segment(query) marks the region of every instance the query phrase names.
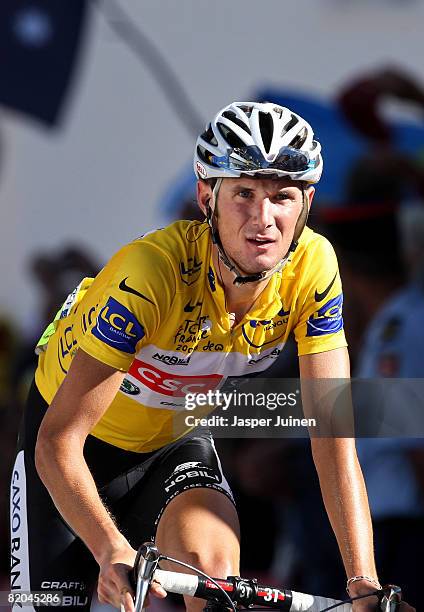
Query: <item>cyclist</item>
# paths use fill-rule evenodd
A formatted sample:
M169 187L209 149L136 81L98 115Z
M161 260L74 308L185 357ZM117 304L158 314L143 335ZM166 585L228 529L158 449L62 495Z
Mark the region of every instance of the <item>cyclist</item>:
M238 574L239 556L238 516L210 436L203 434L182 435L174 426L186 393L218 388L229 374L241 376L265 370L282 349L291 330L298 344L300 370L302 378L349 377L349 368L342 316L342 290L334 251L328 241L306 227L308 213L323 166L320 147L308 122L286 108L270 103L233 103L217 114L196 143L194 166L198 179L197 198L206 222L179 221L166 228L152 232L122 248L94 279L86 279L72 292L38 344L39 362L25 413L11 487L12 589L61 590L65 596L62 606L88 609L96 577L100 601L133 610L128 572L140 541L155 538L161 552L195 564L213 575ZM372 530L364 484L352 439L314 438L312 449L326 508L341 550L352 596L370 591L378 584L372 551ZM360 602L354 610L371 610L373 604ZM157 596L164 596L159 586L152 587ZM193 600L186 605L194 608L200 605Z

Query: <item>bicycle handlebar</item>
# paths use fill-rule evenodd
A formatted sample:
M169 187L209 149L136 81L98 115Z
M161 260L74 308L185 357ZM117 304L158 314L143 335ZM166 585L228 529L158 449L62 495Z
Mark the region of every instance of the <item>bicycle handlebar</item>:
M254 606L262 606L272 609L277 609L290 612L318 612L323 609L339 602L333 599L309 595L286 589L280 589L256 584L256 580L247 580L237 577L229 577L225 580L213 578L229 596L234 603L245 607ZM228 603L216 585L208 579L192 575L157 569L154 573L153 579L158 581L166 591L206 599L214 598L224 605ZM337 609L341 612L350 612L352 608L350 604L344 604Z
M282 589L258 584L255 579L245 579L235 576L231 576L226 579L210 578L191 574L162 570L157 567L161 557L156 547L149 542L140 547L135 561L133 578L136 586L135 612L141 612L144 608L144 604L148 589L152 580L159 582L166 591L183 595L214 601L223 606L229 608L230 599L234 606L239 605L245 607L260 606L270 609L276 609L288 612L319 612L336 604L338 612L351 612L352 608L351 603L342 603L334 599L310 595L286 589ZM401 589L390 584L381 591L374 591L379 598L381 612L395 612L401 599Z

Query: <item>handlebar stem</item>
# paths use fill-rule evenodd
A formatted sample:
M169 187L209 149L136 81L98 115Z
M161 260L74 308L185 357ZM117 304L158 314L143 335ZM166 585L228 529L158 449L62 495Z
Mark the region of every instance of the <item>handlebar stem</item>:
M134 576L136 584L136 599L139 603L139 608L142 612L146 609L144 604L153 575L157 567L160 557L159 551L155 545L151 543L144 543L138 550L134 565Z

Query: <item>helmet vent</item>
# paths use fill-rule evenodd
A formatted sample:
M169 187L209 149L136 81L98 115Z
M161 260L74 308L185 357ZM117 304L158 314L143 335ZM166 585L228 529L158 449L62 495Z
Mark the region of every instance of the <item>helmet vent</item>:
M290 121L287 123L282 132L281 136L282 136L293 128L298 122L298 121L297 117L292 114L291 117Z
M218 143L216 139L212 129L211 124L209 124L207 129L201 136L202 139L214 146L218 146Z
M307 131L305 127L293 138L293 139L290 144L291 147L299 149L301 148L306 140L307 136Z
M197 147L197 153L200 159L205 163L209 164L211 163L212 153L206 150L203 146L199 145Z
M236 134L229 128L225 125L221 123L217 123L217 126L221 134L231 148L246 147L246 143Z
M259 112L259 125L263 143L265 151L269 153L273 135L273 119L270 113Z
M225 111L222 116L228 119L237 125L244 130L251 136L251 132L249 127L240 119L237 116L234 112L230 111Z
M252 106L239 105L238 107L246 114L246 116L250 118L253 108Z

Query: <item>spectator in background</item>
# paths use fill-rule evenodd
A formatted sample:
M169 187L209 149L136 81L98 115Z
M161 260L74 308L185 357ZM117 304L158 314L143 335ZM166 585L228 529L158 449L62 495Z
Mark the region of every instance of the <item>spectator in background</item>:
M399 211L400 243L408 279L407 284L400 290L384 305L372 322L367 331L363 349L361 353L358 368L359 374L364 377L393 377L424 378L424 361L421 356L424 344L424 204L418 203L416 205L404 206Z
M321 224L320 232L329 237L335 247L339 259L344 281L343 286L345 297L344 307L346 312L346 334L350 349L351 362L354 368L364 332L368 324L388 297L402 285L404 276L400 253L398 247L399 241L396 223L396 209L394 205L387 205L383 202L354 202L348 194L347 199L349 203L345 208L321 210L319 216Z
M22 397L26 397L29 385L34 373L37 361L34 349L35 343L45 328L55 316L59 308L63 303L68 295L81 281L85 277L95 277L100 267L92 256L81 247L66 244L62 249L48 253L35 253L29 263L29 269L40 290L40 306L32 321L32 327L26 331L26 336L20 349L14 368L14 383L18 387L24 387Z
M66 245L63 249L49 254L41 253L34 256L30 263L30 269L42 292L42 299L40 328L44 328L55 316L57 311L68 295L80 282L85 277L92 277L96 276L100 268L93 258L80 247ZM40 329L34 334L38 336Z
M338 103L346 118L357 131L376 145L391 147L393 138L392 129L383 116L381 110L381 103L386 97L413 103L424 109L424 89L406 72L394 66L388 66L370 73L365 74L350 82L339 94Z
M17 350L18 340L17 333L10 319L5 314L1 314L0 317L0 411L8 408L14 396L13 381L13 359Z
M0 490L7 490L15 449L15 443L22 413L22 406L28 393L28 388L33 376L36 364L36 356L34 352L34 344L45 327L53 318L66 297L80 282L84 276L95 276L99 269L97 262L82 248L71 245L67 245L57 251L34 255L30 263L30 270L41 290L40 310L34 318L33 326L23 339L18 336L9 319L5 316L0 317L0 446L2 450L2 460L0 464ZM7 523L8 497L4 495L0 497L0 552L0 589L6 590L9 580L9 560L7 555L9 532Z
M383 581L388 582L396 578L404 588L405 598L414 603L418 603L421 582L420 573L420 558L424 543L424 440L410 437L363 439L358 441L357 447L367 485L373 521L377 562L381 569ZM424 204L418 203L414 206L406 206L400 210L399 221L402 251L409 277L408 283L385 304L369 326L358 362L357 375L362 378L424 378L424 361L422 356L424 338ZM383 416L394 422L397 416L400 432L404 431L406 436L423 435L424 431L405 427L408 412L423 408L416 404L411 407L399 382L399 388L392 387L395 392L386 393ZM365 410L371 394L367 393L363 401Z
M360 77L343 89L338 98L339 105L347 120L368 142L368 150L353 166L345 187L347 205L342 208L335 208L319 211L330 238L339 251L344 281L347 334L352 362L355 363L364 330L389 296L403 284L404 277L397 219L397 212L402 202L408 199L424 197L424 168L418 159L411 158L396 149L392 128L382 114L381 103L386 97L413 103L424 109L424 90L408 75L396 68L388 67Z

